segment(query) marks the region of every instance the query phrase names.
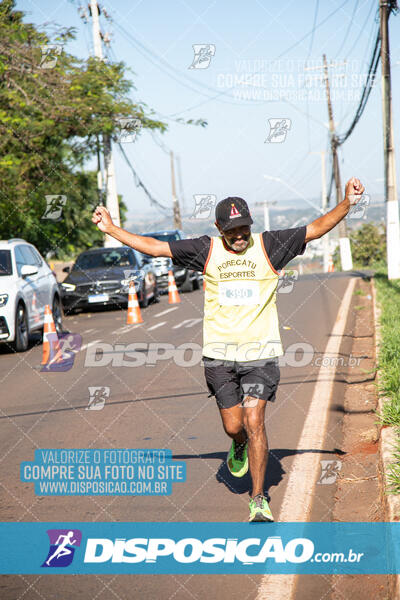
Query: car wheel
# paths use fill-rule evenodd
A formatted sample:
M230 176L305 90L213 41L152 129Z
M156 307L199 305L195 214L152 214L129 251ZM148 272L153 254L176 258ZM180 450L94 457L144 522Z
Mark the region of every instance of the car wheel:
M183 283L180 287L179 291L184 292L182 293L188 292L192 292L194 288L193 282L190 278L190 274L188 270L187 273L187 274L185 279Z
M148 306L149 302L149 300L147 296L147 290L145 282L143 284L141 296L141 300L140 304L141 308L145 308Z
M200 283L199 276L197 273L196 276L194 280L193 281L193 289L195 290L199 290L200 288Z
M59 335L63 332L62 319L62 309L60 300L58 296L54 296L52 307L52 310L53 318L57 334Z
M14 350L17 352L23 352L27 350L29 342L29 332L27 314L26 310L23 304L19 302L17 309L15 319L15 340L13 344Z
M155 284L154 294L153 299L153 303L159 303L160 301L160 294L159 289L157 284Z

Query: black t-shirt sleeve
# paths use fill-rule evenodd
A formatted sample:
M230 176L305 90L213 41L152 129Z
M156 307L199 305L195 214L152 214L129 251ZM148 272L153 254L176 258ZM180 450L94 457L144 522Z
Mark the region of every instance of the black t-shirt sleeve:
M211 238L208 236L202 236L199 238L183 240L170 241L169 244L172 255L173 265L180 266L196 271L203 271L209 253L211 242Z
M275 270L280 270L296 256L304 253L306 246L305 238L306 234L306 226L289 229L263 232L263 239L265 248L271 263Z

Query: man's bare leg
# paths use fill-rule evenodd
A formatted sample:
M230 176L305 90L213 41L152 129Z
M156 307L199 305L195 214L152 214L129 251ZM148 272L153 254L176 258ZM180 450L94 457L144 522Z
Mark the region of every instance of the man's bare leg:
M241 410L243 411L244 426L246 430L248 438L248 448L249 466L252 479L252 498L259 494L263 495L265 476L268 458L268 444L265 426L265 415L266 401L254 398L248 398Z
M235 440L239 444L246 442L247 436L246 431L244 427L243 414L243 408L241 404L238 404L230 408L220 409L220 413L224 429L228 436Z

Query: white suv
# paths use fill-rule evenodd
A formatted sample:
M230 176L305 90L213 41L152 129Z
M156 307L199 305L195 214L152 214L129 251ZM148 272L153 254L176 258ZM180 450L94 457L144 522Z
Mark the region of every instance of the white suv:
M44 320L44 312L46 304L50 305L58 334L62 331L62 311L58 286L56 279L50 268L34 246L21 239L11 239L7 241L0 241L0 342L12 343L13 348L18 352L28 349L29 332L43 328Z

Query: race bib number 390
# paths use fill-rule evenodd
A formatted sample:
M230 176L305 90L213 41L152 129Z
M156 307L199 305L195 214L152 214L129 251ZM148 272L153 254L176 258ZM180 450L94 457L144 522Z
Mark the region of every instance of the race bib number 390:
M219 282L219 305L256 305L260 304L260 296L259 283L256 281L232 281L228 282Z

